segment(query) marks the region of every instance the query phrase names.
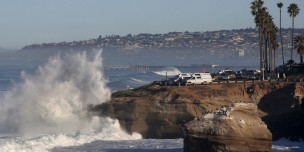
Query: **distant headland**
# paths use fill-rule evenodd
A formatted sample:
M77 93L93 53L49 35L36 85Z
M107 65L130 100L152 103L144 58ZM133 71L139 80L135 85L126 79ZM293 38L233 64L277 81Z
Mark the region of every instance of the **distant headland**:
M160 50L175 50L175 53L179 54L183 54L185 50L187 51L191 50L199 53L199 54L220 56L227 57L236 57L251 56L258 57L259 55L258 48L259 50L258 37L258 30L253 28L248 28L246 29L224 30L217 31L195 32L172 32L161 34L153 34L145 33L134 35L129 34L124 36L116 35L112 35L100 36L97 38L86 40L69 42L47 43L27 45L21 49L21 51L32 50L88 50L93 49L114 50L118 50L132 53L140 51L149 51L156 52ZM283 40L287 55L291 42L291 28L282 30ZM298 35L304 32L304 28L294 30L294 35Z

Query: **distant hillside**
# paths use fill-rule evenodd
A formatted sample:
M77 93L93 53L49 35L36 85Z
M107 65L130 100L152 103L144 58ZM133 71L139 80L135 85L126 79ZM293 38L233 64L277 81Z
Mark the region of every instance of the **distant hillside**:
M25 46L20 52L29 51L34 51L35 53L64 51L103 49L104 55L110 63L113 56L120 58L117 60L123 60L127 57L131 57L133 59L125 63L130 63L145 60L145 57L156 57L160 58L164 61L170 58L176 58L176 64L183 64L180 60L191 59L195 63L201 62L203 60L209 63L219 60L239 59L242 58L246 61L248 57L254 60L259 57L258 31L255 29L250 28L246 29L213 31L207 32L171 32L163 34L151 34L145 33L134 35L129 34L125 36L113 35L103 37L101 36L95 39L69 42L49 43L36 44ZM291 29L283 29L282 32L285 51L286 55L288 55L291 47ZM295 36L304 33L304 29L295 29ZM277 53L277 58L281 57L281 53Z

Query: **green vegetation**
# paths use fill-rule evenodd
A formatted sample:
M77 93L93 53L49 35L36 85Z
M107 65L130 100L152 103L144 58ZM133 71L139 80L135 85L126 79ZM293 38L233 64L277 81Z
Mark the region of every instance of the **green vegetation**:
M294 38L295 44L294 48L297 49L298 54L300 54L300 62L303 63L304 46L304 35L301 35L297 36Z
M267 8L263 6L264 2L263 0L256 0L251 3L251 12L254 17L255 17L254 20L257 27L259 31L259 36L260 56L260 68L263 72L263 78L264 76L264 69L266 73L267 72L273 71L275 68L275 59L274 61L275 55L275 51L278 46L277 39L277 27L276 27L272 17L267 10Z
M112 94L114 96L119 97L122 96L120 97L125 97L132 96L134 93L133 89L128 89L124 90L118 91Z
M283 6L283 3L277 3L277 6L280 10L280 40L281 38L280 46L277 40L277 33L278 29L274 23L273 18L269 13L266 7L264 7L264 0L255 0L251 3L250 10L251 8L251 13L254 17L254 21L259 31L260 65L260 69L263 73L263 79L265 78L264 76L275 71L276 66L275 57L277 48L280 47L282 48L282 54L283 66L289 65L292 61L294 65L293 54L293 49L297 49L297 52L300 56L301 63L303 63L303 58L302 56L304 52L303 45L303 35L300 35L294 38L294 18L299 14L300 10L297 4L293 3L287 7L289 15L292 19L292 28L291 45L292 47L290 52L291 56L287 63L285 63L283 45L281 23L281 10ZM286 66L285 69L289 69ZM294 42L296 43L294 46Z
M298 15L300 10L297 5L298 4L292 3L288 8L288 12L290 16L292 19L292 45L291 56L291 60L293 59L293 55L294 43L293 38L294 40L294 18Z

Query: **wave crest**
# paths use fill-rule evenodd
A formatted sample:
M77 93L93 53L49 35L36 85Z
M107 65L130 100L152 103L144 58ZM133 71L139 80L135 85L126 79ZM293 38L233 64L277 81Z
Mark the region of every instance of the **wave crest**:
M154 73L159 75L166 76L166 75L169 76L174 76L179 74L180 72L181 74L181 71L174 67L170 66L169 67L165 67L157 71L154 71Z

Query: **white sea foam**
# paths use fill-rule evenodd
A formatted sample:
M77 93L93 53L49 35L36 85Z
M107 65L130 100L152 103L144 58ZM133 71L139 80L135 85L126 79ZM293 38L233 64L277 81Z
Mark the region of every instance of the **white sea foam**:
M1 140L0 145L0 151L45 151L57 146L65 146L78 145L96 140L111 139L137 139L141 138L139 134L132 136L125 133L120 129L118 121L107 118L89 117L87 109L88 105L93 104L100 104L109 100L111 92L106 86L106 81L103 76L102 65L101 51L96 51L93 57L88 57L85 52L72 54L59 55L50 59L47 64L38 68L36 74L32 75L22 74L23 83L15 85L12 90L6 93L3 98L0 107L0 131L18 132L22 137Z
M297 141L299 142L294 141L290 141L287 139L283 139L285 138L281 139L277 141L273 141L272 145L272 149L274 152L289 151L299 151L299 152L304 150L304 141Z
M153 72L159 75L166 76L164 75L170 76L174 76L179 74L180 72L181 74L181 71L174 67L170 66L171 67L165 67L158 71L155 71Z
M0 151L18 151L18 152L22 151L26 152L37 151L41 152L50 150L55 147L77 146L94 141L99 140L129 140L140 139L142 136L136 133L129 135L122 131L119 124L117 120L113 120L109 118L104 118L98 119L100 118L94 117L90 124L91 128L86 128L76 132L67 134L66 133L50 134L41 135L33 137L17 137L13 138L0 142Z

